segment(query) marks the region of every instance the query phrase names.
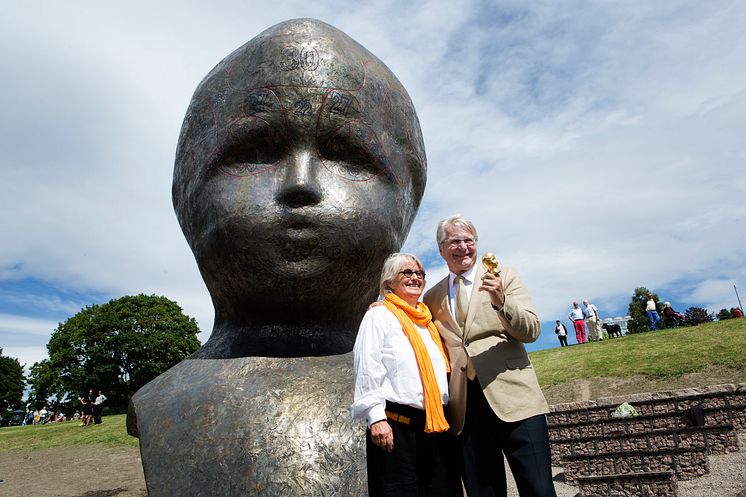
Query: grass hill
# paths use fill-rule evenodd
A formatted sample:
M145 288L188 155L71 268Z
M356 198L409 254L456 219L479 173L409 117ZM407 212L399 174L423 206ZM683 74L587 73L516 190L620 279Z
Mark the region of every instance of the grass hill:
M125 446L138 447L138 440L128 435L126 431L126 414L103 417L104 424L81 427L77 421L71 421L42 425L20 426L7 427L0 429L0 452L15 450L37 450L58 447L81 446L94 444L110 447L116 447Z
M705 386L714 384L746 382L746 319L732 319L690 327L637 334L587 344L537 351L530 354L541 386L550 404L643 392Z

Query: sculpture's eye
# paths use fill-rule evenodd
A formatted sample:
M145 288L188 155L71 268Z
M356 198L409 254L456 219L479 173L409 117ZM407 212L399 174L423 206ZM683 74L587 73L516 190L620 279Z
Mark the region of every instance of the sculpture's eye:
M388 174L389 168L385 153L376 134L366 125L358 121L350 121L340 127L319 144L319 153L324 166L330 171L351 181L366 181L378 175Z
M257 174L272 168L285 155L286 143L284 135L278 132L276 128L263 119L255 116L237 120L226 127L226 138L215 161L220 170L231 175L240 176Z

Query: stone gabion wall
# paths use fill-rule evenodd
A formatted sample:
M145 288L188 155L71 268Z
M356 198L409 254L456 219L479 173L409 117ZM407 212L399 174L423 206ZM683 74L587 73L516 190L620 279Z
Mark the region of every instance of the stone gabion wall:
M582 497L675 497L677 480L688 480L709 473L708 454L739 451L736 429L746 429L746 384L739 384L643 394L552 406L548 416L553 464L565 466L565 478L568 483L579 485ZM627 402L636 408L638 416L627 418L614 418L613 414L620 403ZM696 413L701 409L703 425L698 426Z
M707 474L709 470L707 454L704 449L676 451L671 450L663 451L644 451L633 453L616 453L586 457L587 456L573 456L563 459L566 483L575 484L579 477L590 476L608 476L622 474L631 474L647 472L663 472L672 471L676 476L677 480L689 480Z
M634 406L639 416L658 416L664 414L684 416L689 408L701 404L708 415L718 412L724 413L730 423L738 429L746 429L746 383L736 385L729 384L662 392L644 393L625 396L607 397L596 400L552 405L548 417L550 426L590 423L603 420L613 419L613 413L619 404L626 402Z
M606 436L597 436L571 439L551 440L552 462L556 465L561 465L566 458L573 456L594 456L602 454L646 451L655 450L686 450L699 449L718 454L739 451L737 435L731 425L723 426L708 426L700 428L686 428L678 430L670 430Z
M597 477L583 478L578 482L582 497L676 497L677 483L672 474L648 474L646 475L628 475L622 478L617 477L609 478Z

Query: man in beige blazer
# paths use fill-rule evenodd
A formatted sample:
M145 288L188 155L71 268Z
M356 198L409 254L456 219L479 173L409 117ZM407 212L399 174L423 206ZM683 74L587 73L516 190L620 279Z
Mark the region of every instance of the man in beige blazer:
M477 260L477 233L473 224L458 214L444 220L438 225L437 238L440 253L448 265L450 274L426 293L423 300L430 309L448 350L452 368L449 384L448 420L454 433L460 434L463 450L463 479L469 497L505 497L507 492L503 453L507 458L521 497L555 497L551 469L551 462L546 417L548 407L523 344L535 341L539 337L541 327L527 290L516 273L509 268L500 268L497 275L489 274Z

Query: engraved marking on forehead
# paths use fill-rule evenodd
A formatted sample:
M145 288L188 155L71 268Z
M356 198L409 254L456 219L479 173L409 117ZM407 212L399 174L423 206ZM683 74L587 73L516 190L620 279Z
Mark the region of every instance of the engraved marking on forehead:
M319 53L315 48L299 46L287 46L281 50L281 55L279 59L279 67L285 71L299 70L314 71L318 68L320 61Z

